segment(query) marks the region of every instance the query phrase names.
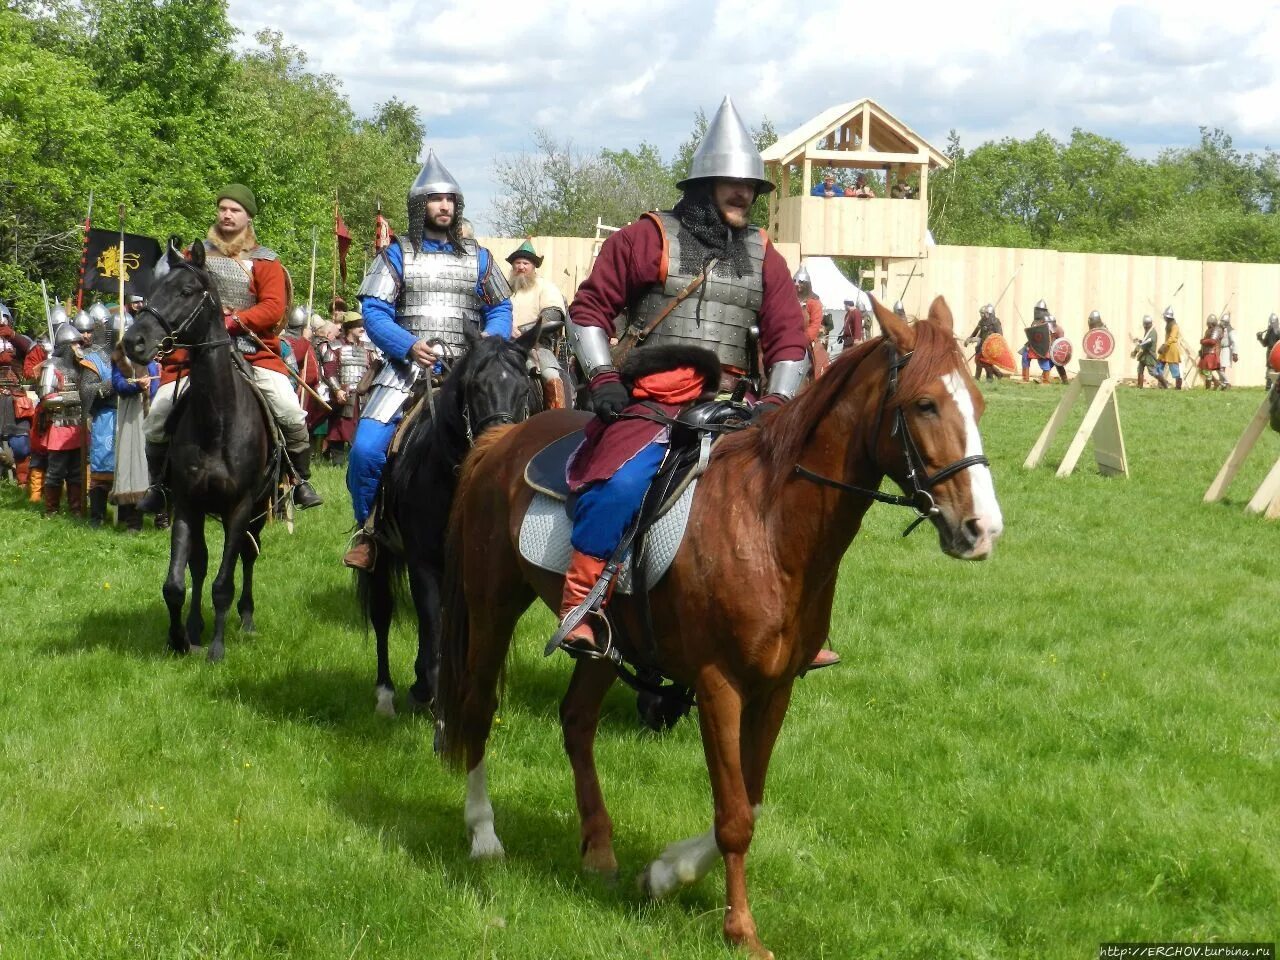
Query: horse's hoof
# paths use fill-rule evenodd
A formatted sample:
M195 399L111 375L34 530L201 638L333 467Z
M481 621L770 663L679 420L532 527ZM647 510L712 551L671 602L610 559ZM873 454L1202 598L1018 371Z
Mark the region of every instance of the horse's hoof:
M475 860L499 860L505 857L504 848L494 832L490 829L473 833L471 847L471 858Z
M375 711L378 715L389 718L394 718L396 714L394 703L394 691L384 688L378 688L376 691L376 702Z
M252 617L241 618L241 633L245 635L251 635L256 634L256 625Z
M212 645L209 650L207 657L209 663L217 663L222 661L225 656L225 648L221 645Z
M618 880L618 866L613 850L609 848L595 850L589 850L583 855L582 864L582 870L586 873L596 876L607 886L612 887L616 885Z
M172 643L169 644L169 650L174 656L181 657L187 656L190 652L190 644L184 643L180 645Z
M433 701L429 699L425 700L415 693L411 686L406 697L406 709L411 712L417 714L431 714L433 711Z

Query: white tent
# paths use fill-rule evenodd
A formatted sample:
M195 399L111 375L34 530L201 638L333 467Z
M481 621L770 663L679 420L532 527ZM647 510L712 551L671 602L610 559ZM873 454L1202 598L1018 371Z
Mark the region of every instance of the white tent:
M830 257L804 257L801 262L801 268L808 271L814 292L821 301L825 312L832 315L838 326L842 323L846 300L854 301L863 314L869 314L872 309L871 301L866 293L844 276Z

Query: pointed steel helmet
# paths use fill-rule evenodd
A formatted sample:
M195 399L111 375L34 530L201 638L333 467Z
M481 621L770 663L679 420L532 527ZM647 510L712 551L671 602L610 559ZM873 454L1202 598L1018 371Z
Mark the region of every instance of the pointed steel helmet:
M811 284L811 278L806 267L802 265L797 271L793 278L794 283L799 284Z
M995 306L991 303L987 303L982 309L981 314L988 316L995 316Z
M111 312L106 305L99 301L91 305L88 311L91 318L98 323L105 323Z
M720 178L737 179L754 181L758 196L774 190L774 184L766 178L763 160L750 134L727 95L710 124L692 159L688 176L677 183L677 189L684 190L697 180Z
M1175 318L1174 311L1171 305L1166 307L1162 315L1165 320L1174 320Z
M64 320L56 325L54 335L54 349L56 350L64 345L79 342L80 334L72 323Z
M407 199L408 232L415 249L421 246L428 197L433 194L451 194L455 200L454 224L461 224L464 205L464 197L461 187L436 156L434 150L430 150L426 161L410 189Z
M1280 326L1280 316L1275 313L1271 313L1268 319L1269 326Z
M1039 310L1043 310L1047 312L1048 309L1046 301L1042 298L1035 305L1033 309Z
M85 310L81 310L77 314L74 321L74 327L81 333L92 333L94 329L94 321L91 315Z
M893 312L902 319L907 319L907 317L903 301L899 300L893 304Z
M1220 319L1220 323L1222 326L1226 326L1230 325L1231 321L1231 315L1228 310L1221 315Z

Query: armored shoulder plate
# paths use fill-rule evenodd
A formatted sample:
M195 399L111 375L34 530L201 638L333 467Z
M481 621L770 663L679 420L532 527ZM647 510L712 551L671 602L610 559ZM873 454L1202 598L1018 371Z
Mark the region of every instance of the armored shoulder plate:
M252 250L247 252L249 259L256 260L279 260L278 254L272 249L260 245Z
M367 271L357 294L358 297L369 297L389 303L394 304L398 298L401 287L401 281L383 251L376 256Z
M481 280L481 289L486 306L494 306L510 298L512 292L508 280L501 270L497 268L495 260L491 252L486 249L485 251L488 255L488 268Z

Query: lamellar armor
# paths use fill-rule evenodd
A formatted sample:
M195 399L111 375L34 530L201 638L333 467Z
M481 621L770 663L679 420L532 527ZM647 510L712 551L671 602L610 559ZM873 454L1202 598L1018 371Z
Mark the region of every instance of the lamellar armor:
M336 386L343 391L347 399L340 412L343 417L355 417L356 407L356 392L367 371L369 363L369 353L363 345L342 343L334 348L333 355L337 362Z
M78 427L81 423L81 402L78 389L80 368L71 343L57 342L54 356L45 362L42 368L37 391L41 408L48 417L48 427ZM56 339L63 340L64 327L60 327Z
M744 371L752 371L755 365L753 333L763 299L763 265L766 246L760 231L751 230L745 240L750 267L745 276L736 276L732 262L717 261L700 287L677 304L645 340L645 344L676 344L708 348L717 354L722 364ZM642 330L694 282L697 274L687 268L687 264L707 262L708 257L698 256L700 244L670 212L651 214L659 220L669 246L669 270L664 283L654 284L642 293L624 318L628 327Z
M278 260L278 255L271 249L261 246L245 251L237 258L226 257L210 241L205 241L206 251L206 269L214 283L222 306L238 311L248 309L258 302L252 290L253 271L256 261ZM257 351L259 346L246 336L236 336L235 341L236 349L247 354Z
M418 249L408 240L395 238L403 257L403 277L399 277L384 253L374 260L359 290L358 297L372 297L395 305L396 322L420 340L437 341L448 355L461 356L467 349L466 329L478 334L483 328L486 307L510 298L510 289L505 278L489 259L488 270L481 276L479 249L474 240L463 240L461 252ZM395 415L408 397L422 370L417 364L401 359L393 359L383 365L375 377L363 416L385 422ZM477 286L484 296L477 295Z

